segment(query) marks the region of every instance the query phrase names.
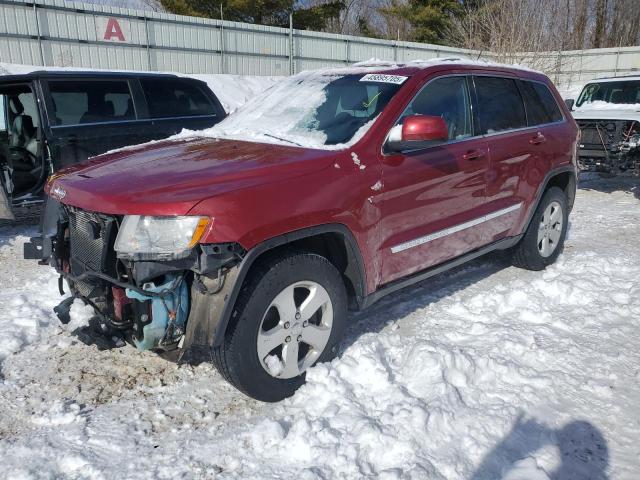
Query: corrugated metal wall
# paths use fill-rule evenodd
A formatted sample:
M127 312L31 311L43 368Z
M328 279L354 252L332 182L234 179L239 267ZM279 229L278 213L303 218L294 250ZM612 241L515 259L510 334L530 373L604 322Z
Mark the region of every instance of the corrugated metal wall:
M304 70L330 66L341 66L372 58L401 61L458 55L491 59L493 55L448 47L294 30L256 25L139 11L57 0L0 0L0 61L5 62L50 66L172 71L188 73L228 73L258 75L283 75ZM640 70L640 47L560 52L538 55L524 62L545 70L558 84L574 84L597 77L628 74Z

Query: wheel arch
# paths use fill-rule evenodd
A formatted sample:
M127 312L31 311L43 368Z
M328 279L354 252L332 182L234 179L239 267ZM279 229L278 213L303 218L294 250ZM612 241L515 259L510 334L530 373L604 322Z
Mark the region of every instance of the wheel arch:
M325 224L295 231L268 239L249 250L241 262L234 286L226 300L215 329L214 346L219 346L223 340L240 291L247 277L259 261L267 256L276 255L290 249L295 249L318 254L324 256L335 266L342 276L348 293L350 308L360 308L363 304L366 291L366 273L361 253L356 240L349 228L342 224Z
M533 205L529 212L526 222L525 221L523 232L526 232L535 213L540 203L545 192L552 187L557 187L563 190L567 196L569 212L572 210L575 200L577 185L577 171L573 165L564 165L553 169L548 172L537 191Z

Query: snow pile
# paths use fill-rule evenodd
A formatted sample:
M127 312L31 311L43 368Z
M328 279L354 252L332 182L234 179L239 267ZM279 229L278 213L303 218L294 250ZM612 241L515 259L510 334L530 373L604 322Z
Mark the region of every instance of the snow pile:
M52 310L61 300L57 288L51 288L57 284L57 274L51 269L44 270L33 261L23 260L19 247L28 240L28 236L37 234L35 228L27 230L6 227L0 229L0 291L0 315L4 321L0 321L0 364L7 357L33 343L37 343L50 336L61 333L62 329L58 320ZM73 322L66 327L73 330L84 324L91 313L89 309L84 309L78 305L74 307ZM13 321L6 321L12 317Z
M227 113L233 112L250 99L273 85L280 80L280 77L255 76L224 74L185 74L174 72L141 72L122 70L116 70L125 73L162 73L197 79L206 82L209 87L217 96ZM0 75L21 74L26 74L36 71L107 71L98 69L65 67L48 67L12 64L0 62Z
M189 77L195 78L206 82L209 87L216 95L227 112L231 113L260 93L270 88L277 83L282 81L283 77L256 76L221 74L190 74Z
M210 478L265 479L278 478L487 479L635 479L640 473L638 446L640 405L640 345L637 322L640 317L640 257L636 254L640 232L640 186L630 180L591 181L579 190L566 247L558 262L543 272L529 272L513 268L497 253L387 298L366 311L352 316L340 358L310 370L307 383L294 397L275 405L254 403L227 385L209 364L179 367L149 352L141 353L129 346L104 350L81 343L73 328L58 328L49 308L59 300L55 275L47 268L20 259L21 245L30 231L0 228L0 328L4 344L0 388L0 459L4 478ZM86 323L86 309L74 307L73 322Z

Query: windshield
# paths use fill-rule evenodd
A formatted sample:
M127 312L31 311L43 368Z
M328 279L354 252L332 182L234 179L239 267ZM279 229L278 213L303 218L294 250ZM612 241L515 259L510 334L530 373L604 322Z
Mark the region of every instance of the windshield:
M378 74L338 74L334 72L320 71L300 74L284 80L250 102L208 132L214 136L256 141L282 143L312 148L344 148L361 138L374 120L408 78L402 76Z
M640 103L640 81L635 80L633 81L617 81L587 84L583 89L576 103L577 108L586 104L593 104L604 103L622 105L634 105Z

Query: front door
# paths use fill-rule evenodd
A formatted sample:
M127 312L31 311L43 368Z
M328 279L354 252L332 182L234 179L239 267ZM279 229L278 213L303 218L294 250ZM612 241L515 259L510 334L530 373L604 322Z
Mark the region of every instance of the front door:
M382 211L381 242L383 265L382 279L383 284L453 258L483 245L486 237L481 220L485 212L485 177L489 163L487 143L483 138L474 138L470 104L469 82L466 76L448 76L429 81L414 98L398 121L399 126L406 116L419 114L443 117L450 133L447 141L436 143L407 145L406 149L385 155L383 161L384 192L380 197L380 207Z

